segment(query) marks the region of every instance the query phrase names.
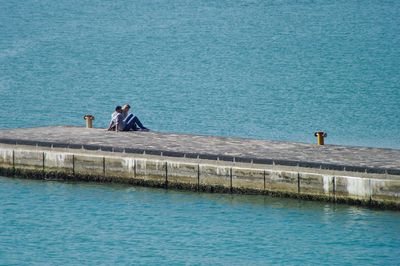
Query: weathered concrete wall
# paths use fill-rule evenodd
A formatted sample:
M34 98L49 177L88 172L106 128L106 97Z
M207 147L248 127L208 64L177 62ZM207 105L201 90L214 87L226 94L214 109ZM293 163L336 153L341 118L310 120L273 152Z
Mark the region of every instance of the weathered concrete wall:
M293 197L355 203L400 209L400 176L375 175L371 176L354 173L354 176L347 173L333 173L295 167L292 168L266 165L240 164L218 161L163 157L163 156L144 156L120 153L87 151L81 150L51 149L6 145L0 145L0 175L20 175L38 178L56 178L95 181L122 182L149 186L181 188L195 190L282 195Z
M168 180L168 186L173 187L186 187L194 189L199 189L200 173L200 169L199 165L195 163L183 162L167 162L167 171L166 175Z

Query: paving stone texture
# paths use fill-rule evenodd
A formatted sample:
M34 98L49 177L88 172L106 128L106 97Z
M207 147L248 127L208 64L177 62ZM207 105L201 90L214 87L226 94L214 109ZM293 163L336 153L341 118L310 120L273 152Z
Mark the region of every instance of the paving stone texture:
M55 127L22 128L18 129L0 130L0 144L15 141L30 141L29 145L35 145L35 142L42 142L64 144L94 145L95 146L170 152L194 154L203 154L243 158L265 159L290 162L297 162L343 166L349 166L372 169L390 169L392 174L400 174L400 149L390 149L363 147L353 147L333 145L318 146L314 144L260 140L224 137L206 136L181 134L150 132L110 132L103 129L90 129L79 127L53 126Z

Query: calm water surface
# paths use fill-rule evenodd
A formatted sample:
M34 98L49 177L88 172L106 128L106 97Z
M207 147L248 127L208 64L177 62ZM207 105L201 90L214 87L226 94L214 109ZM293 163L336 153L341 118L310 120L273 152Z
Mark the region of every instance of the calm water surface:
M87 264L98 265L127 264L183 264L242 265L250 263L256 265L275 264L294 265L316 264L329 265L398 265L400 253L400 212L375 211L362 208L258 196L249 196L189 193L156 189L137 188L129 186L50 182L0 178L0 265L70 265Z
M136 114L153 130L309 142L315 142L313 132L320 129L329 132L327 143L400 148L400 33L400 0L240 0L226 1L160 0L110 1L90 0L28 1L2 0L0 6L0 128L63 124L83 125L82 115L89 113L96 115L95 125L105 127L115 105L130 101Z

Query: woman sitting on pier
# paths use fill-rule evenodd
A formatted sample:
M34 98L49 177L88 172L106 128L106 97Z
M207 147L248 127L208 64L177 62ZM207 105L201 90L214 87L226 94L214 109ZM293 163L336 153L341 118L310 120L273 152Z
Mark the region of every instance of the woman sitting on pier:
M129 113L130 108L129 104L125 104L123 107L119 106L116 107L115 112L111 115L111 119L110 124L108 130L111 131L131 131L129 130L138 131L149 131L149 129L143 126L143 125L136 115L135 117L133 114Z

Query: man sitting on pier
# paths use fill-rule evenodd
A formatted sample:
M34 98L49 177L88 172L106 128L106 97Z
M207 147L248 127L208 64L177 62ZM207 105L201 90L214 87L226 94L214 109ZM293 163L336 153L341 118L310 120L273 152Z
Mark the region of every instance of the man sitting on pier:
M119 106L116 107L115 110L111 116L111 119L110 124L108 128L109 131L131 131L129 130L138 131L149 131L149 129L143 126L143 125L137 117L132 114L129 114L130 105L126 104L123 107Z
M111 116L111 120L108 129L108 131L123 131L124 127L122 121L123 121L122 112L122 107L120 106L116 106L115 110L112 114Z
M131 113L129 113L130 108L131 108L129 104L125 104L122 108L122 115L125 126L124 130L127 131L131 130L136 131L149 131L149 129L143 126L143 125L137 116L135 116Z

